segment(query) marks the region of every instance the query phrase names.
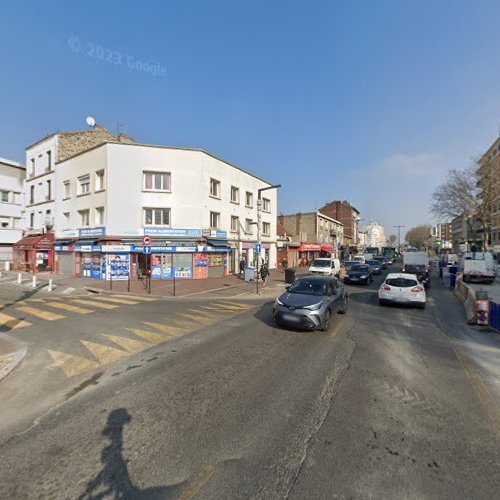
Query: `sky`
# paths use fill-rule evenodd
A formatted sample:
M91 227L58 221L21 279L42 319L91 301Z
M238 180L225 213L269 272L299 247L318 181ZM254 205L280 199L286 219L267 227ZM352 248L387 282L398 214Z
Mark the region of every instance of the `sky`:
M451 168L465 168L498 137L500 121L500 64L498 59L500 8L499 0L302 0L217 0L58 2L46 0L42 2L3 2L0 36L0 157L24 162L24 148L50 132L85 129L87 115L114 132L121 130L135 137L137 142L204 149L273 183L280 183L278 212L311 211L334 199L346 199L361 211L362 224L377 220L390 235L395 224L410 226L434 221L429 211L430 195Z

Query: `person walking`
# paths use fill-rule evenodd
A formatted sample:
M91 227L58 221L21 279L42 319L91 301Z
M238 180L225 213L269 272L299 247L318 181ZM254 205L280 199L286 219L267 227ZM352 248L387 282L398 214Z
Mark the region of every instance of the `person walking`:
M243 275L243 279L245 273L246 263L244 259L242 258L239 263L239 277L241 280L242 273Z
M282 262L283 269L286 270L288 267L288 262L287 258L284 258Z
M261 269L260 268L260 273L262 281L262 286L264 286L265 285L267 281L267 277L269 276L269 270L267 264L268 263L263 263Z

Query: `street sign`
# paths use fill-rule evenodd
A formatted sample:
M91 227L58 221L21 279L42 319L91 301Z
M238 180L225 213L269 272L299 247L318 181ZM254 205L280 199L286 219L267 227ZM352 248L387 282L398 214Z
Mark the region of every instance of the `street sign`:
M151 245L152 240L150 236L145 235L142 240L144 246L148 246Z
M147 255L150 254L151 254L152 250L153 249L149 246L144 246L143 249L143 253Z
M255 246L255 252L258 254L262 253L261 252L261 244L259 243L258 242Z

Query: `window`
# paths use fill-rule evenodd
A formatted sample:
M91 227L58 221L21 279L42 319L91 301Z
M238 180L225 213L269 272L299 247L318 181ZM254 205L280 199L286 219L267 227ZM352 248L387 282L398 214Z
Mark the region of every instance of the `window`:
M47 180L46 185L47 185L47 189L46 200L51 200L51 194L52 196L51 189L51 180Z
M231 186L231 202L239 204L239 188L235 187L236 186Z
M101 191L105 189L105 185L104 170L100 170L102 171L97 171L95 175L96 176L95 181L95 191Z
M248 234L253 234L253 230L252 219L246 219L245 222L245 232Z
M35 158L32 158L31 161L31 176L34 177L35 175Z
M62 199L66 199L70 197L70 181L68 180L63 183L64 187L64 198Z
M104 207L99 207L95 209L95 220L97 225L103 225L104 223Z
M65 212L63 213L64 219L64 226L65 228L69 228L70 224L70 212Z
M253 193L247 191L246 194L246 207L253 208Z
M239 227L239 218L236 216L231 216L231 231L233 232L237 232Z
M81 177L78 180L78 194L81 195L85 195L90 193L90 177L91 176L88 175Z
M219 228L220 218L220 213L214 212L210 212L210 228L215 228L213 229Z
M2 221L1 223L1 227L3 228L7 228L9 227L9 223L5 221Z
M47 170L50 171L52 170L52 153L51 151L47 151Z
M4 202L8 202L9 200L9 192L7 191L2 191L4 190L0 191L0 201Z
M144 216L144 225L166 226L170 225L170 208L143 208Z
M80 226L85 227L85 226L89 226L90 220L89 214L89 210L88 209L86 210L82 210L78 212L80 216Z
M161 172L143 171L143 189L147 191L158 191L171 192L171 174L168 172Z
M213 197L220 198L220 181L211 178L210 181L210 195Z
M35 214L34 213L30 213L30 228L33 229L34 227L34 218Z
M270 212L271 210L271 203L269 199L265 198L263 198L263 211L266 212Z
M35 187L33 184L30 188L30 204L33 204L34 202L34 193Z
M263 222L263 235L270 236L271 230L271 224L266 222Z

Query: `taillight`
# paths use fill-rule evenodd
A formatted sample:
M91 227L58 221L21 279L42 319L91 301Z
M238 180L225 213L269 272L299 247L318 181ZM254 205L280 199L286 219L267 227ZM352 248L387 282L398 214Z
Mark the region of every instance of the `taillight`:
M402 273L405 273L406 271L404 266L402 269Z
M415 286L415 287L411 289L411 292L417 293L422 292L424 291L423 287L419 286Z
M385 291L389 291L392 289L389 286L384 283L380 286L380 290Z

